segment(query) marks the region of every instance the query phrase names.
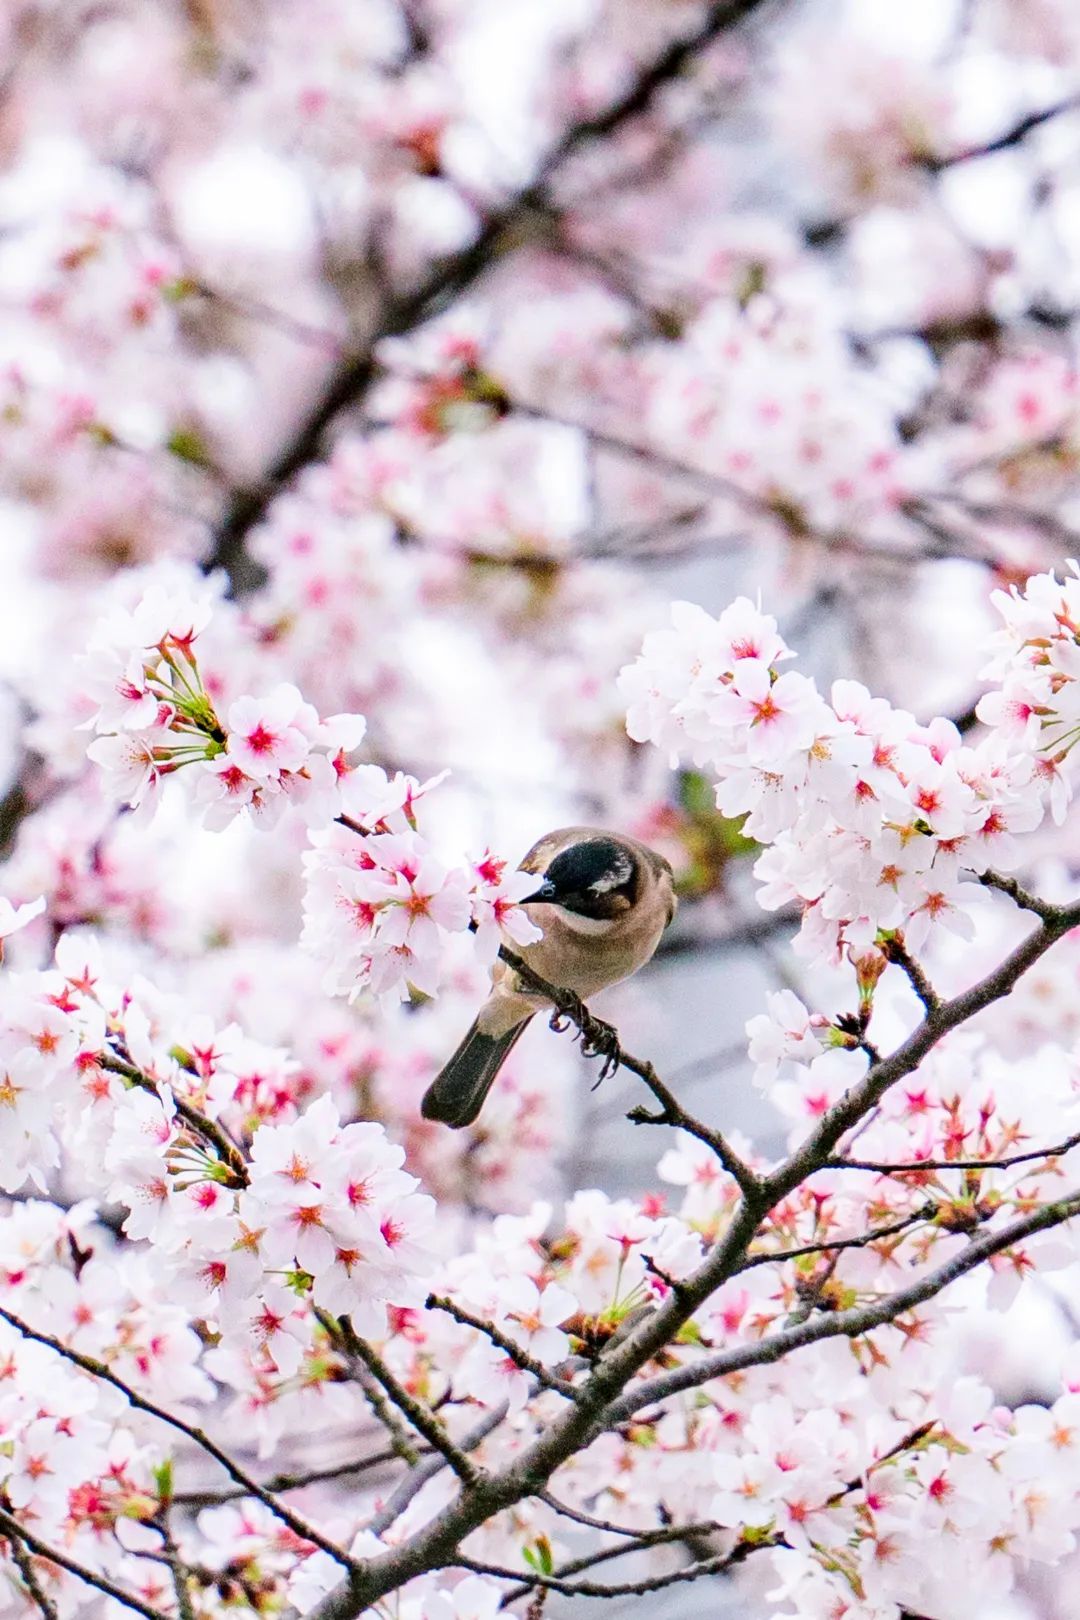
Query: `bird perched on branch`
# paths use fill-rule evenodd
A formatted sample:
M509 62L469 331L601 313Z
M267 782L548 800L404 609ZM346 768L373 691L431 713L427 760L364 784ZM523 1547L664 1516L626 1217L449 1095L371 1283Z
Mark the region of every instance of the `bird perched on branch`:
M632 975L651 958L676 909L671 866L662 856L632 838L600 829L575 827L556 830L534 844L519 868L538 877L537 889L522 902L531 921L544 932L542 939L519 950L524 963L551 985L584 999ZM493 989L461 1044L432 1083L422 1101L423 1116L460 1129L474 1122L504 1061L531 1018L552 1004L543 996L526 990L512 968L500 960L493 970Z

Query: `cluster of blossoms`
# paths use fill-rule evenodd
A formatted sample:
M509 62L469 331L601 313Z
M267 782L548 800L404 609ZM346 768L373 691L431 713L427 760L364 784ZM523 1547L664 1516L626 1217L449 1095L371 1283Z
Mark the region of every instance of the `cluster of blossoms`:
M283 683L262 697L237 697L220 721L199 669L194 644L212 616L212 585L198 597L178 600L160 587L150 587L131 613L121 612L98 626L87 655L88 688L100 704L86 725L98 734L87 750L89 757L107 772L113 792L133 806L154 807L162 781L187 766L199 774L195 797L210 825L222 826L242 810L271 823L290 805L300 805L307 817L332 816L338 777L348 768L345 755L361 742L366 724L360 716L342 715L323 721L295 687Z
M446 970L447 941L456 933L475 931L482 956L493 960L504 933L520 946L540 937L520 905L537 881L487 852L470 868L445 864L418 827L417 804L442 778L423 784L400 772L392 778L378 765L352 765L347 756L362 741L366 722L358 715L338 715L324 721L293 685L281 684L262 697L237 696L219 719L193 646L212 616L212 585L196 599L179 599L152 585L131 611L120 611L99 626L87 658L89 688L100 704L86 725L99 733L86 752L107 773L110 789L136 807L155 808L161 784L183 769L195 780L193 797L209 827L221 827L246 810L259 824L272 824L294 806L311 829L306 868L304 943L328 969L327 985L332 991L354 995L360 990L433 993Z
M772 277L769 293L751 297L744 308L736 296L710 300L689 326L677 352L657 354L649 397L651 434L664 449L728 483L730 521L750 520L758 531L795 537L812 531L869 533L893 537L905 529L897 510L911 491L911 478L889 403L854 367L839 325L839 312L812 275L801 269Z
M477 1462L497 1468L556 1416L563 1400L534 1371L571 1379L615 1336L691 1274L732 1214L736 1189L705 1144L688 1138L665 1156L661 1174L685 1191L679 1211L578 1193L552 1237L550 1207L499 1221L459 1258L437 1262L427 1234L431 1211L375 1125L342 1126L328 1098L276 1125L272 1055L231 1031L191 1026L183 1038L148 989L110 990L84 939L61 940L56 970L8 979L4 1024L41 1058L41 1073L23 1073L9 1057L6 1141L36 1135L34 1163L50 1159L31 1094L51 1085L59 1102L51 1125L82 1166L100 1165L101 1193L125 1207L126 1260L91 1225L89 1208L69 1216L31 1202L0 1223L0 1305L169 1407L208 1400L211 1380L235 1392L231 1412L266 1452L326 1421L360 1414L345 1354L318 1313L348 1313L405 1387L445 1413L450 1434L464 1437L480 1412L511 1414L477 1449ZM983 1380L957 1376L950 1305L930 1302L856 1352L818 1344L790 1365L756 1365L646 1411L625 1433L605 1434L553 1476L555 1500L636 1531L700 1519L772 1553L784 1598L810 1589L853 1614L893 1619L901 1604L957 1616L948 1588L961 1567L968 1591L1009 1584L1016 1559L1054 1562L1070 1549L1080 1520L1073 1493L1077 1396L1073 1377L1043 1407L997 1408ZM747 1266L707 1300L664 1364L689 1366L704 1350L752 1348L794 1311L866 1301L959 1252L975 1225L1052 1196L1061 1166L1048 1160L972 1175L940 1166L901 1178L854 1170L824 1171L772 1213ZM15 1509L32 1506L39 1533L70 1537L91 1567L150 1592L169 1462L158 1431L109 1438L114 1391L35 1345L11 1333L19 1401L7 1489ZM1004 1065L964 1036L923 1065L862 1139L866 1154L910 1155L936 1160L1008 1152L1022 1096L1028 1130L1063 1122L1072 1071ZM180 1537L182 1552L201 1567L221 1556L248 1603L256 1581L308 1605L337 1582L336 1564L255 1504L206 1510ZM468 1555L505 1563L566 1549L564 1524L550 1504L531 1501L470 1537ZM404 1595L405 1613L487 1619L503 1590L497 1583L454 1586L439 1597L431 1576ZM387 1546L362 1528L379 1499L361 1492L347 1513L318 1497L325 1526L362 1557ZM787 1003L774 1010L792 1048L771 1059L813 1061L814 1021ZM1011 1249L998 1274L1012 1289L1031 1268L1054 1263L1047 1241ZM424 1523L454 1491L446 1470L425 1488L401 1529ZM883 1228L888 1234L829 1257L830 1241ZM816 1243L817 1252L769 1262L769 1254ZM949 1559L926 1560L927 1539L948 1543ZM208 1350L187 1323L215 1326ZM1046 1095L1045 1120L1030 1107L1037 1087ZM421 1305L432 1281L441 1299Z
M417 828L417 804L432 783L422 785L400 773L391 780L380 767L359 766L342 789L343 819L310 835L313 847L304 857L306 876L303 944L326 966L326 989L351 995L367 987L378 993L407 990L408 984L428 994L435 993L445 969L447 942L452 935L472 928L482 957L494 959L504 933L516 945L530 944L541 937L519 903L537 888L535 874L506 870L506 863L487 854L470 868L446 866Z
M291 1111L328 1092L344 1117L377 1118L406 1150L406 1165L444 1207L520 1212L540 1197L551 1197L560 1184L560 1168L572 1127L571 1099L578 1069L573 1048L539 1030L531 1031L510 1053L475 1130L450 1132L420 1116L421 1097L461 1037L488 988L487 969L476 960L474 935L455 936L451 970L436 998L394 1004L361 996L351 1003L326 996L321 988L322 968L315 958L289 944L239 945L193 962L184 984L183 1001L211 1017L218 1028L233 1025L259 1033L259 1042L245 1044L252 1051L250 1094L276 1098L276 1111L259 1117L280 1122L291 1117ZM274 1079L270 1089L256 1076ZM291 1054L287 1071L280 1054Z
M5 988L5 1120L2 1185L11 1192L57 1163L62 1140L94 1191L127 1207L126 1236L151 1240L172 1277L175 1294L205 1319L220 1315L229 1332L263 1332L270 1348L271 1300L287 1324L297 1306L288 1285L315 1305L381 1325L385 1302L414 1303L416 1277L428 1263L426 1245L432 1205L400 1167L404 1157L378 1124L343 1124L329 1095L298 1111L285 1056L242 1037L235 1028L216 1031L206 1022L169 1044L153 1001L106 984L92 939L72 934L57 946L57 968L42 975L13 976Z
M478 1004L499 939L526 945L528 879L486 848L524 847L541 827L581 819L640 831L708 896L726 885L725 830L744 818L768 905L798 905L813 973L749 1024L755 1078L798 1144L912 1026L911 953L933 946L930 977L943 995L994 971L1030 920L972 878L1019 867L1017 835L1036 829L1066 865L1037 890L1068 902L1080 575L1009 593L976 741L839 681L826 696L795 673L774 622L742 601L717 621L685 607L624 680L633 734L702 767L672 811L662 754L628 743L614 680L656 609L627 563L705 553L731 593L775 569L785 614L823 583L849 604L877 684L918 713L938 711L924 680L953 663L948 713L969 707L973 634L891 671L873 643L879 584L900 642L924 626L915 592L986 609L986 563L1001 584L1047 567L1077 524L1076 191L1069 168L1080 32L1072 0L987 0L894 35L855 0L776 24L751 0L724 10L659 0L554 0L542 9L460 0L97 6L14 0L4 9L0 266L0 489L13 582L1 602L0 666L34 714L13 796L2 784L0 920L0 1336L0 1620L119 1615L121 1604L57 1562L109 1578L159 1620L306 1612L342 1580L341 1556L381 1559L469 1494L468 1471L436 1466L440 1431L491 1474L556 1433L577 1389L739 1234L740 1190L706 1141L681 1137L660 1165L674 1200L555 1195L574 1048L537 1028L512 1055L475 1131L452 1133L419 1118L419 1099ZM1031 1619L1054 1606L1033 1584L1076 1557L1080 1370L1041 1345L1012 1382L969 1359L971 1324L993 1317L1019 1357L1036 1291L1060 1299L1059 1339L1080 1293L1070 1227L1031 1234L884 1327L828 1340L829 1324L928 1281L1015 1217L1076 1207L1078 935L1071 934L969 1029L953 1032L771 1209L730 1273L639 1372L649 1383L731 1352L735 1369L629 1409L529 1495L449 1549L507 1574L422 1573L367 1612L407 1620L494 1620L523 1572L554 1573L605 1520L672 1574L663 1538L687 1523L735 1572L748 1615L814 1620ZM860 1007L843 1015L824 983L854 960ZM106 604L86 665L57 657ZM179 564L229 563L233 600ZM248 1476L175 1426L193 1415ZM727 1126L727 1100L712 1081L706 1117ZM805 1335L791 1357L764 1342L794 1328Z
M180 1413L211 1401L214 1385L199 1366L202 1345L183 1307L173 1301L143 1254L117 1247L106 1230L95 1225L89 1205L66 1212L46 1202L30 1201L0 1215L0 1307L8 1318L0 1324L5 1446L0 1468L6 1507L36 1524L38 1535L69 1548L72 1555L140 1590L155 1571L135 1556L140 1550L159 1551L162 1537L143 1524L159 1513L168 1475L167 1431L140 1421L117 1392L24 1335L20 1324L58 1339L105 1366L148 1399L167 1402ZM40 1575L68 1613L85 1601L86 1590L54 1565L40 1565ZM21 1613L18 1591L5 1588L4 1613Z
M1034 757L1049 786L1055 821L1063 820L1070 790L1062 768L1080 736L1080 566L1071 561L1064 582L1051 573L1030 578L1023 589L994 592L993 601L1005 624L995 638L995 656L982 673L999 687L979 700L978 718L1000 735L1009 747Z
M972 935L971 907L980 891L964 880L993 868L1012 869L1019 859L1015 835L1038 827L1048 803L1060 822L1071 793L1065 762L1074 737L1064 678L1048 666L1045 680L1025 692L1023 681L1033 659L1045 656L1039 639L1050 634L1065 667L1078 642L1066 619L1059 625L1064 590L1052 576L1038 576L1023 596L997 598L1011 625L1022 625L1027 648L1018 656L1023 668L980 705L980 716L999 723L985 741L967 747L953 723L938 719L925 726L854 682L837 680L827 703L811 678L774 667L791 655L772 619L743 597L716 619L688 603L673 606L673 630L650 634L640 659L621 674L630 735L717 771L717 805L726 816L745 816L744 831L766 847L756 863L763 906L798 903L802 909L801 949L808 955L834 960L846 950L853 959L869 956L891 934L918 952L936 927Z
M5 1511L33 1526L33 1533L96 1576L115 1583L163 1615L179 1614L177 1592L161 1553L169 1538L164 1524L192 1455L177 1456L175 1436L156 1414L163 1411L181 1423L208 1409L216 1391L210 1368L228 1361L226 1349L206 1350L207 1326L197 1331L186 1302L178 1301L161 1250L117 1242L85 1203L68 1211L34 1199L0 1213L0 1359L6 1444L0 1466ZM338 1565L256 1498L207 1508L174 1527L176 1553L198 1570L191 1592L203 1613L239 1603L254 1610L274 1596L307 1603L317 1595L324 1560L333 1575ZM99 1595L45 1556L13 1567L0 1604L4 1614L24 1615L35 1600L26 1586L28 1568L40 1594L65 1616L86 1611ZM444 1594L444 1583L430 1576L412 1587L401 1612L429 1620L494 1620L501 1590L478 1578ZM361 1554L380 1550L379 1542L339 1513L327 1526ZM101 1367L152 1409L133 1410L124 1393L96 1376ZM364 1400L358 1394L350 1408L341 1403L341 1421L363 1423ZM258 1410L254 1419L261 1444L274 1427ZM341 1362L324 1342L322 1362L340 1375ZM326 1382L320 1417L326 1421L328 1391L347 1387ZM313 1360L306 1381L309 1391L319 1388Z

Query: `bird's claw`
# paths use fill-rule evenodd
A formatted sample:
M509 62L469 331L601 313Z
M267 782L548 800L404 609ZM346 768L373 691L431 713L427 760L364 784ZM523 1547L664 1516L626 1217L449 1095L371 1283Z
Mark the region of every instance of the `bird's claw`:
M562 1033L572 1026L576 1027L581 1033L590 1022L590 1015L585 1005L577 995L566 991L563 1000L563 1004L553 1010L549 1020L549 1027L557 1033Z
M588 1058L601 1057L602 1061L598 1077L592 1089L596 1089L603 1081L618 1068L621 1058L621 1049L617 1030L613 1026L591 1014L579 997L568 995L561 1006L552 1013L548 1024L555 1032L562 1032L572 1025L576 1026L583 1055Z

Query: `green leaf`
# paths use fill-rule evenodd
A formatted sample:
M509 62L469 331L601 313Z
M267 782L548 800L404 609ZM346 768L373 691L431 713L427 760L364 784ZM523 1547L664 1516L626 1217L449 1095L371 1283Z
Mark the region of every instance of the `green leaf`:
M153 1468L152 1473L159 1501L164 1506L170 1505L173 1497L173 1470L172 1461L169 1457L159 1465Z
M178 459L204 469L210 466L209 452L204 442L194 429L187 427L177 427L166 441L167 450Z

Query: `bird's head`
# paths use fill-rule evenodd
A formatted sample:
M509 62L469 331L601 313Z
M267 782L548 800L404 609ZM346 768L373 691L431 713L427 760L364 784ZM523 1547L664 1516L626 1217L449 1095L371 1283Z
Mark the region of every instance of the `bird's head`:
M552 905L581 917L599 921L613 921L630 911L637 902L642 884L642 866L638 854L631 846L615 838L600 835L573 842L549 859L536 891L525 898L527 903Z

